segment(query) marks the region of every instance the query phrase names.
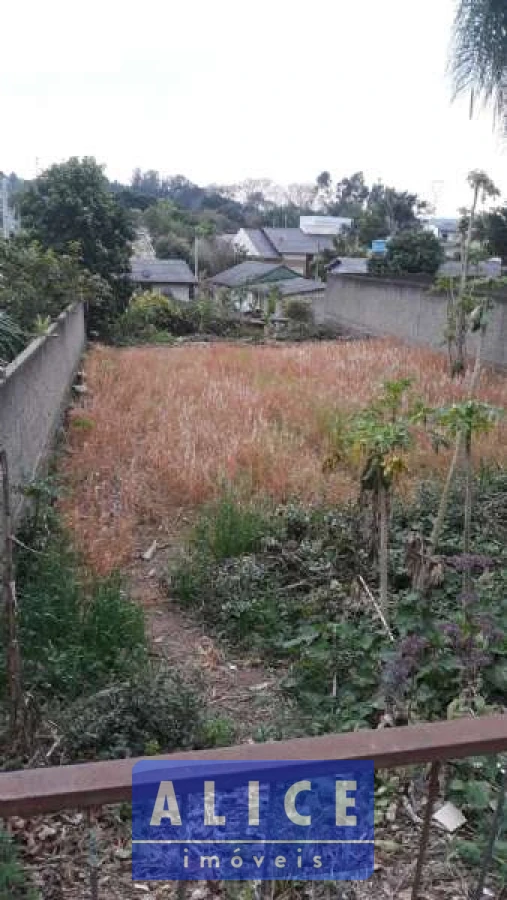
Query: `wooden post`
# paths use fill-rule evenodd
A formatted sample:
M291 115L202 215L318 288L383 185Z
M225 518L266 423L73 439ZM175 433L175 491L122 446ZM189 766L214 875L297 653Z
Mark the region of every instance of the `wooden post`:
M2 570L2 595L5 620L7 648L6 656L7 660L7 673L9 697L9 723L10 737L13 742L18 742L22 735L23 717L23 697L21 681L21 659L18 635L17 610L13 555L12 524L9 475L7 455L5 449L0 449L0 469L2 484L2 510L1 525L2 545L0 549L0 566Z

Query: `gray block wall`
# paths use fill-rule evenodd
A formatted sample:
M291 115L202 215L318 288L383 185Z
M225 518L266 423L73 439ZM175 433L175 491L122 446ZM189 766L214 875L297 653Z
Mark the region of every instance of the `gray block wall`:
M316 322L320 324L338 325L353 333L381 336L390 335L417 344L430 346L438 350L445 350L445 334L447 315L447 303L445 295L431 293L428 284L413 282L400 282L358 275L330 275L324 295L313 300L312 304ZM484 361L507 368L507 297L496 297L490 317L483 355ZM475 341L473 337L467 342L470 352L474 351Z
M11 488L11 504L15 526L19 524L25 501L18 488L26 486L42 471L52 452L55 437L85 345L85 328L83 304L79 303L67 309L53 324L46 335L33 341L3 372L4 377L0 381L0 445L7 451Z

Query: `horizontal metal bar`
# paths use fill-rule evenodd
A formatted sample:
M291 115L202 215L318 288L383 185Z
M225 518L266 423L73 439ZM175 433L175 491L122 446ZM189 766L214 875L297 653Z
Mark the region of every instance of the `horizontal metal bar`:
M253 763L269 760L373 760L377 769L392 768L479 755L490 755L507 750L507 715L462 719L411 726L328 735L277 742L239 745L227 748L184 752L149 758L160 761L218 761L237 760ZM71 808L83 808L130 800L132 768L137 759L116 760L36 769L28 769L0 774L0 818L15 815L25 816Z

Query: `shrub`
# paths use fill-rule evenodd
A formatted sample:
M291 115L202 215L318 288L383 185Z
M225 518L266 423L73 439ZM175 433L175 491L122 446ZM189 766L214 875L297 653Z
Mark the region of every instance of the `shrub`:
M195 691L186 685L179 674L162 666L151 665L142 672L138 670L132 677L75 703L57 718L58 727L62 734L61 750L63 762L76 762L90 759L121 758L128 756L150 755L207 744L210 733L204 731L208 726L204 717L204 706Z
M117 323L114 332L114 338L118 343L153 342L163 342L163 334L182 337L201 333L224 336L236 333L239 327L237 322L229 318L226 311L207 298L189 302L180 302L157 291L146 291L135 296Z
M24 234L5 241L0 239L0 306L28 336L40 331L40 323L52 321L70 304L80 298L87 303L87 326L93 328L97 318L103 320L112 303L112 289L99 275L92 275L79 261L78 248L71 246L65 256L50 249L43 249L39 244L29 241Z
M284 306L285 315L294 322L303 323L312 323L314 318L311 303L300 299L293 298L293 299L288 300Z
M119 338L147 340L156 332L164 331L179 335L193 333L194 329L193 323L184 310L175 300L157 291L146 291L133 297L128 307L120 318L116 326L115 335Z
M400 233L389 239L385 257L373 257L369 260L368 267L371 274L384 275L425 274L434 275L445 257L439 241L431 232L423 231L407 231Z

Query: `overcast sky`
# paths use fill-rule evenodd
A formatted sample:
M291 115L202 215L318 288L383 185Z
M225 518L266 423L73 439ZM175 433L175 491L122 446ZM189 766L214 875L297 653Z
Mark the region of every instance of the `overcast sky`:
M465 175L472 168L486 168L507 198L507 150L493 134L490 115L469 122L467 101L451 105L451 92L445 69L454 0L381 0L323 0L313 3L284 0L135 0L90 0L76 5L66 0L19 0L2 6L0 68L0 169L31 177L37 168L74 155L93 155L106 166L109 177L128 180L135 166L158 169L162 174L182 174L199 183L229 183L249 177L268 177L283 183L312 181L325 168L337 179L362 168L370 180L380 179L401 189L412 189L431 200L437 195L440 214L451 215L468 200Z

